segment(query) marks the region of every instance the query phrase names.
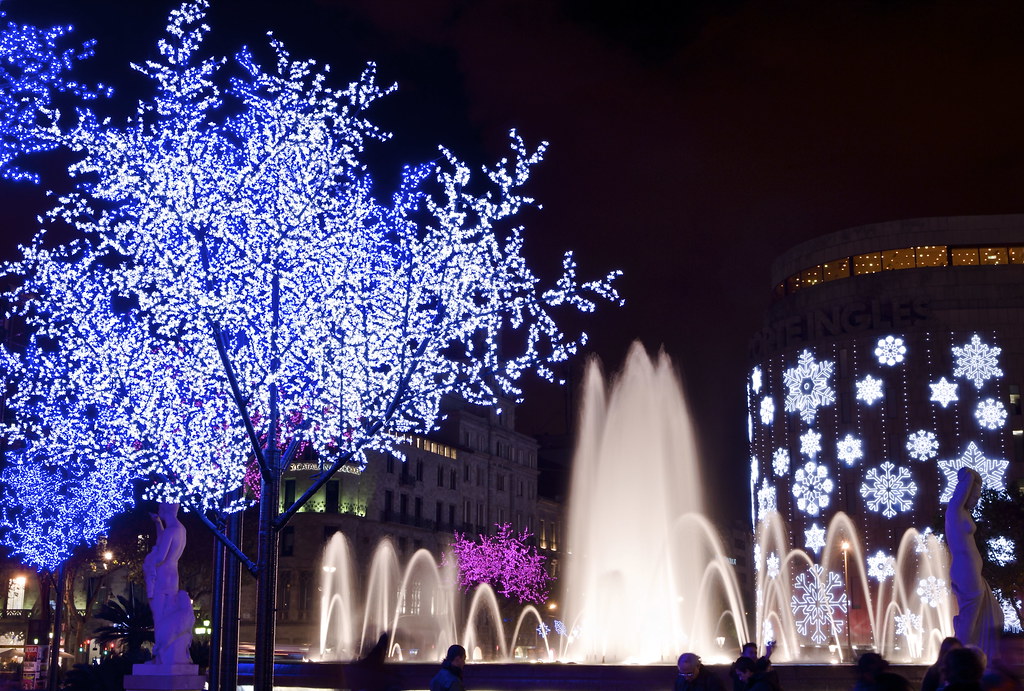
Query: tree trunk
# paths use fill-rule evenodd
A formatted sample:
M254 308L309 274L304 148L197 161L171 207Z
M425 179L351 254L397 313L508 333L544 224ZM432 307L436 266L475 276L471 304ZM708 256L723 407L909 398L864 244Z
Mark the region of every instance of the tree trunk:
M277 468L279 451L273 446L268 445L267 453L271 460L269 478L261 482L259 521L256 632L254 670L256 691L271 691L273 687L277 584L278 534L274 524L277 517L280 492L280 474Z

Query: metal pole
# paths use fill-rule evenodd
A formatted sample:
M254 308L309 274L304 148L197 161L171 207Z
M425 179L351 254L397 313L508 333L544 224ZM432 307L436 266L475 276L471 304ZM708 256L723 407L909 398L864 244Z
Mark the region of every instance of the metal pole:
M239 616L239 599L241 564L233 555L228 553L224 571L224 600L222 608L222 638L220 691L235 691L237 684ZM243 513L238 512L229 516L227 523L227 538L237 545L241 545Z
M47 691L58 691L58 673L60 640L63 624L63 614L65 590L65 566L63 562L58 568L57 575L57 590L52 636L50 643L47 676Z
M223 632L224 616L223 605L225 585L224 579L225 561L228 556L226 548L220 541L215 540L213 554L213 584L211 622L212 626L210 641L210 652L208 672L208 691L220 691L221 661L223 642Z

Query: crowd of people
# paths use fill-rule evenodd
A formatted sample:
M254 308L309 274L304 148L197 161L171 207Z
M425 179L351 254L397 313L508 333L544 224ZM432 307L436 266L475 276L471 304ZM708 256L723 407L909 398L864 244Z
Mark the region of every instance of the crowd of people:
M927 669L920 686L920 691L1024 691L1021 679L1017 675L1019 669L1006 664L1013 652L1008 649L994 660L989 660L983 651L974 646L964 646L958 639L950 637L942 641L937 660ZM702 664L700 656L692 652L683 653L677 660L678 673L672 691L784 691L779 675L772 665L773 644L769 643L763 656L758 657L755 643L747 643L742 648L740 657L729 667L727 681L718 671ZM888 662L878 653L866 652L858 658L855 668L856 679L851 691L918 691L905 677L891 670ZM430 691L465 691L463 672L467 658L466 649L459 645L453 645L448 649L440 669L431 681ZM398 689L386 683L378 686L371 683L352 685L357 689ZM380 663L368 676L378 682L382 682ZM386 644L386 635L382 635L378 648Z

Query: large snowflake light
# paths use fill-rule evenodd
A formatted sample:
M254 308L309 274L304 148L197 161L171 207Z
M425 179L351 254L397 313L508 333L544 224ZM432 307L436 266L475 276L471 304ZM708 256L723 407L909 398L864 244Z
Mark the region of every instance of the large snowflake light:
M834 370L834 363L827 360L817 363L809 350L803 350L798 358L798 366L786 370L783 374L783 382L788 389L784 405L785 412L798 412L802 420L809 424L813 422L818 408L834 404L836 395L829 382Z
M975 412L975 416L981 426L987 429L998 429L1004 425L1007 417L1007 412L1002 403L991 398L987 398L979 402Z
M891 555L887 554L883 551L879 550L873 555L868 557L867 561L868 567L867 577L873 578L879 582L881 582L895 575L895 560Z
M919 580L919 584L916 591L923 603L935 608L939 607L946 599L949 593L947 586L945 581L934 576L930 576Z
M784 476L789 472L790 466L790 456L788 450L784 448L779 448L773 453L772 462L773 470L776 476Z
M917 638L923 631L923 619L921 615L915 613L907 609L904 613L894 615L895 631L897 636L903 635L908 639Z
M912 481L910 472L905 468L897 467L889 461L885 461L877 468L870 468L865 475L866 481L861 485L860 493L867 501L867 505L870 510L881 513L886 518L893 518L898 511L909 511L912 507L912 501L917 492L917 485Z
M875 402L883 397L883 380L874 378L869 374L861 380L856 382L856 387L857 391L856 398L862 401L868 405L873 405Z
M930 400L938 403L944 408L948 407L949 403L958 401L958 384L955 382L950 382L943 377L937 382L929 384L931 391L931 395Z
M887 366L893 366L903 361L906 353L907 349L902 338L889 336L880 339L874 352L880 364Z
M848 466L853 466L859 459L863 457L862 440L853 436L852 434L848 434L842 439L837 441L837 457Z
M1020 616L1020 612L1024 603L1019 599L1012 599L1005 596L1001 589L995 589L993 593L1003 613L1003 633L1019 634L1023 632Z
M824 528L815 523L805 530L805 547L813 552L817 555L826 543L826 532Z
M778 577L780 570L780 559L776 553L773 552L769 554L766 560L766 574L771 579Z
M974 334L969 343L961 347L952 347L952 353L957 362L953 373L953 377L962 377L971 381L975 384L976 388L980 390L987 379L1002 376L1003 372L998 366L998 358L1002 349L998 347L991 347L983 343L978 335Z
M822 450L821 443L821 434L811 429L800 436L801 453L812 459Z
M998 536L988 540L986 544L989 562L990 561L1002 567L1016 561L1016 545L1014 540L1003 536Z
M765 396L760 403L760 417L762 424L767 425L771 424L774 416L775 410L774 402L771 396Z
M957 485L957 475L959 470L964 467L972 468L980 475L984 488L990 489L1001 492L1005 489L1005 473L1008 466L1008 460L987 458L972 440L968 445L961 457L952 459L938 461L939 468L946 478L946 484L940 497L940 503L948 503Z
M763 520L772 512L777 511L777 500L775 487L769 484L766 478L762 483L758 491L757 496L758 503L757 516L758 520Z
M812 564L807 571L799 574L794 582L794 593L791 602L797 630L801 635L810 636L812 642L819 645L843 631L845 619L843 615L847 612L847 601L840 575L834 572L824 572L822 565Z
M762 386L762 372L759 366L755 366L751 373L751 387L754 393L760 393Z
M831 493L834 487L833 481L829 478L827 466L809 461L795 471L792 489L793 496L797 499L797 508L811 516L817 516L821 510L829 506Z
M911 458L921 461L926 461L936 456L938 451L939 445L936 436L932 431L920 430L909 435L906 447Z

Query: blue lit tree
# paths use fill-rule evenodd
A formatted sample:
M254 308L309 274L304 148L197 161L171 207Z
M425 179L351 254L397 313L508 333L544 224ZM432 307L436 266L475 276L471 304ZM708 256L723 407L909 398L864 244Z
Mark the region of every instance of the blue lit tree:
M60 26L43 29L30 25L19 24L8 20L0 29L0 178L38 181L38 175L18 165L23 155L55 149L59 144L59 137L54 136L53 128L59 115L56 109L55 97L60 94L72 95L82 99L91 99L106 91L103 87L90 88L68 78L75 61L92 56L94 40L77 47L61 47L72 27ZM6 17L0 10L0 22Z
M182 502L217 528L221 514L241 507L228 497L241 487L247 461L257 458L263 497L277 497L282 473L300 446L312 445L324 466L316 484L278 517L277 501L260 502L259 558L254 563L233 543L230 548L258 578L257 684L270 688L278 530L344 464L366 464L368 450L392 451L405 434L433 430L443 396L455 395L484 406L521 395L517 382L529 370L553 379L552 366L570 356L586 336L568 337L557 328L556 312L563 307L591 311L596 298L617 300L611 274L602 280L579 283L571 254L564 257L562 277L546 291L523 258L520 229L498 230L532 200L520 192L545 147L531 150L512 132L511 153L479 181L455 155L443 148L438 163L407 168L392 199L381 203L361 158L366 142L388 138L366 118L367 109L390 90L378 87L372 65L344 89L329 87L326 69L291 58L281 43L270 40L275 63L268 70L245 49L235 57L233 78L222 88L225 61L199 58L206 4L196 0L173 12L158 60L135 67L154 81L156 92L125 125L109 123L87 111L64 141L82 157L70 170L80 183L50 214L76 228L79 239L51 251L40 238L16 268L24 284L10 295L37 331L57 342L80 400L101 403L126 433L113 447L132 477L150 477L149 497Z

